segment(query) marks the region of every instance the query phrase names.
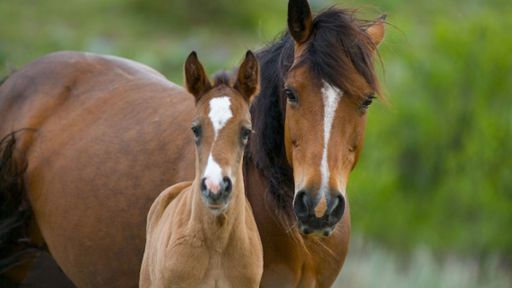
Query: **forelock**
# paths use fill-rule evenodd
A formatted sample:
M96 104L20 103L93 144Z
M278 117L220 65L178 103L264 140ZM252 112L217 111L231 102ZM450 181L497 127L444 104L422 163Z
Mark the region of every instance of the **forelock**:
M307 43L300 62L308 65L316 76L321 79L343 91L353 94L360 92L354 90L358 79L362 77L374 92L379 92L379 84L374 70L373 59L375 46L368 35L364 30L365 22L360 21L355 18L354 12L337 8L331 8L322 12L315 17L313 21L313 33Z

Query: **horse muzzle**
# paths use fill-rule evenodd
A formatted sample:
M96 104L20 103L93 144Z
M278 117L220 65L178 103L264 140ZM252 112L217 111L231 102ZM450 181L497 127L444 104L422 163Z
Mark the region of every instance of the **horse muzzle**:
M336 225L342 218L345 210L345 198L339 191L333 192L324 198L326 199L325 208L322 215L318 214L317 206L322 205L320 200L311 196L313 195L305 190L300 190L296 195L293 204L298 223L298 227L300 232L305 235L313 234L327 237L333 232Z

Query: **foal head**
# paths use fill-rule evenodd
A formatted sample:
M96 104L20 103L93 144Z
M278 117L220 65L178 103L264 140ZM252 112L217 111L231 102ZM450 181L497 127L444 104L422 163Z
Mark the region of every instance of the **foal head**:
M313 18L307 0L289 0L288 23L289 32L294 41L293 62L284 78L285 116L285 148L288 161L292 167L295 186L295 193L293 204L300 230L306 234L315 232L326 236L330 234L344 214L346 191L349 174L357 162L362 146L366 120L366 111L379 87L373 68L373 59L377 46L384 37L383 18L365 25L355 20L351 14L339 9L333 8L326 11Z
M203 200L207 207L215 213L221 213L228 205L231 198L233 187L243 187L242 170L242 162L245 146L252 131L249 105L258 88L259 70L257 60L251 51L247 51L246 55L239 69L236 80L232 84L226 74L221 74L215 78L213 85L209 80L202 65L199 61L195 52L191 53L185 62L185 70L186 86L189 92L195 97L196 103L195 117L191 127L195 139L196 151L196 181Z

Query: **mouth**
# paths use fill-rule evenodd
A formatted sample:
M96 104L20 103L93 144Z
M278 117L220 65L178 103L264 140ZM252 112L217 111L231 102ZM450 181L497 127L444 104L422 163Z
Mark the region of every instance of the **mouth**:
M313 214L306 217L297 217L298 228L301 234L306 235L316 236L327 237L331 235L335 229L338 223L338 221L327 215L321 216L323 217L318 218Z
M226 210L229 204L229 201L221 200L223 199L213 200L206 197L203 197L204 202L206 207L215 214L219 214Z
M210 210L220 210L224 209L227 205L228 204L222 203L215 204L213 203L208 203L207 206Z
M331 227L321 228L314 229L307 225L305 225L299 222L298 227L300 233L306 236L310 236L327 237L331 235L335 228L335 226Z

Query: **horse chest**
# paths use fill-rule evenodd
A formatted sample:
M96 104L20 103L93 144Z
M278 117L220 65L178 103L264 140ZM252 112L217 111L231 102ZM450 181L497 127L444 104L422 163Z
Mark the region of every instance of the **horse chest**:
M209 262L208 270L202 282L205 285L202 287L232 287L230 283L229 274L225 271L223 263L223 259L217 255L210 257Z
M188 249L182 249L173 253L177 257L170 257L166 259L165 271L161 271L165 274L165 284L161 287L256 287L260 277L255 277L251 273L247 273L250 263L246 263L243 259L235 259L209 251L205 248L191 247Z
M330 287L335 280L343 264L346 254L348 245L349 225L349 219L343 221L338 229L331 237L326 239L304 238L304 246L301 245L287 234L282 234L278 232L271 233L277 230L265 230L269 233L262 234L265 260L265 267L260 287ZM264 228L271 228L267 226L260 226Z

